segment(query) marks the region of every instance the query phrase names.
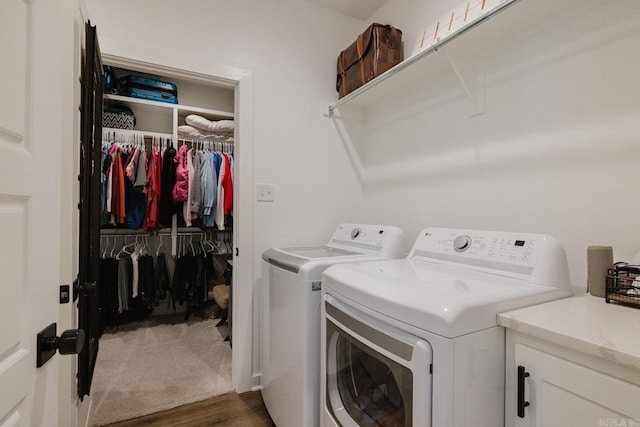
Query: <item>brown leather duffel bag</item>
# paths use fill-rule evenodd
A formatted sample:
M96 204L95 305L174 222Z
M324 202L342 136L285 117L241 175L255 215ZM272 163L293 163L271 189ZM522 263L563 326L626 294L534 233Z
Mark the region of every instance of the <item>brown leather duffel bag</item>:
M358 36L356 41L339 54L337 64L337 79L336 88L341 98L356 89L388 70L403 60L402 31L391 26L374 23Z

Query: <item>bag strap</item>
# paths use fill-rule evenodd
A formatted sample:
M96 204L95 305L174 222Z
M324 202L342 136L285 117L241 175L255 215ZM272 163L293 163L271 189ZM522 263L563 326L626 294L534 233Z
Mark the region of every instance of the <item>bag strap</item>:
M364 52L364 45L363 34L359 34L357 38L356 45L359 60L360 64L360 72L361 82L364 86L365 82L365 71L363 58Z

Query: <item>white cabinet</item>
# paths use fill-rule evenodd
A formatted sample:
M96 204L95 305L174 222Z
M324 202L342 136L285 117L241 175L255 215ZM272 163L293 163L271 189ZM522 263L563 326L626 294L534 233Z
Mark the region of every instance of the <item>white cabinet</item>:
M604 365L578 353L573 353L559 346L520 339L514 331L508 331L507 347L506 394L505 402L506 426L529 427L579 426L640 426L640 385L627 382L637 375L626 376L624 367L616 367L614 361L606 362L609 366L603 369Z

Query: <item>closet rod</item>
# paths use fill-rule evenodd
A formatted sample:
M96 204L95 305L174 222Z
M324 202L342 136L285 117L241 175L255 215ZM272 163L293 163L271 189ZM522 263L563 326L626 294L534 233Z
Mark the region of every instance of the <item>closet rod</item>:
M170 235L170 230L169 232L147 233L117 233L101 234L100 238L111 238L122 237L126 238L129 237L134 237L136 238L141 237L145 238L157 236L166 236Z
M142 229L138 230L107 229L100 230L101 236L142 236L165 235L169 235L171 232L171 228L163 228L158 230L150 230L152 231Z
M215 143L224 143L233 144L234 142L233 136L228 138L223 136L221 137L212 137L210 138L206 136L204 137L195 138L181 137L177 138L178 142L189 143L197 142L198 143L204 142Z
M103 128L103 132L114 132L119 134L128 135L140 135L144 137L160 137L169 139L173 139L173 134L153 132L134 130L123 129L115 128Z
M201 236L207 233L203 232L178 232L177 235L180 236Z
M170 235L172 230L169 227L156 232L152 231L142 230L136 233L135 231L120 232L120 230L109 230L111 229L101 230L101 237L135 237L140 236L147 237L151 237L159 235L165 236ZM232 230L219 230L214 228L203 230L187 230L178 228L177 233L179 235L194 235L209 234L220 233L218 234L227 233L232 233Z

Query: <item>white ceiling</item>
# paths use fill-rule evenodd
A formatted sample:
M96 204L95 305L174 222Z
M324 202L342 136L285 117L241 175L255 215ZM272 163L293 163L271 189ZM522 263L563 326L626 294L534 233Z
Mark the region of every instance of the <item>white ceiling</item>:
M368 19L380 6L386 2L386 0L305 0L307 1L357 19L364 21Z

